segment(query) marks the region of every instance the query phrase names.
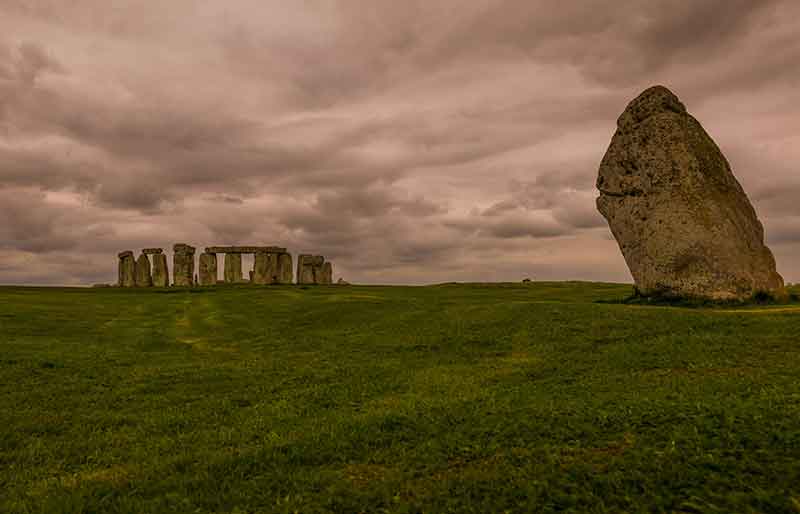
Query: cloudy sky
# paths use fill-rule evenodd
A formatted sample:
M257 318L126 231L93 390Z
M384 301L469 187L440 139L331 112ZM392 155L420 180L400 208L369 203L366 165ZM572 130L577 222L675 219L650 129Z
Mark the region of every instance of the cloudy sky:
M561 0L169 0L0 0L0 283L81 284L116 281L116 252L184 242L200 247L213 244L264 244L326 255L335 265L335 277L365 283L418 283L536 279L631 281L624 260L594 205L597 168L627 102L649 85L661 83L673 90L719 144L758 211L784 279L800 282L800 2L793 0Z

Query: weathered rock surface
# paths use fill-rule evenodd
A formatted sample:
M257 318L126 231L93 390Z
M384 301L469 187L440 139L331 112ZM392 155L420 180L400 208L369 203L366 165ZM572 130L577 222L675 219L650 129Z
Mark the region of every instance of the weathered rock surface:
M136 283L135 278L135 263L133 251L125 251L118 254L119 261L118 264L118 287L134 287Z
M195 248L186 244L175 244L173 248L173 284L176 286L187 287L194 285L194 260Z
M242 283L243 281L241 253L226 253L224 259L224 279L226 283Z
M142 250L143 255L144 254L153 255L162 254L164 249L160 248L146 248Z
M162 253L153 255L152 272L152 278L153 286L158 287L169 287L169 274L167 262L167 256Z
M260 251L255 253L252 283L262 285L278 283L278 268L279 254Z
M152 287L153 284L151 270L151 264L147 254L142 253L136 261L135 264L135 283L136 287Z
M689 115L680 100L665 87L656 86L646 90L629 104L617 121L617 129L600 166L597 184L600 194L597 203L598 210L605 217L630 269L639 292L645 295L688 296L716 299L742 299L760 291L782 290L783 280L777 272L773 255L764 243L763 229L750 202L718 147L696 119Z
M218 272L217 267L217 255L214 253L202 253L199 257L198 265L199 275L199 285L216 285Z
M291 284L293 277L293 267L292 256L288 253L280 253L278 256L278 270L277 277L278 275L277 283L282 284Z
M318 282L320 284L327 285L331 285L333 282L333 276L332 263L328 262L324 262L321 268L321 276Z
M306 254L298 254L297 273L297 284L301 284L303 285L315 283L314 276L313 256Z

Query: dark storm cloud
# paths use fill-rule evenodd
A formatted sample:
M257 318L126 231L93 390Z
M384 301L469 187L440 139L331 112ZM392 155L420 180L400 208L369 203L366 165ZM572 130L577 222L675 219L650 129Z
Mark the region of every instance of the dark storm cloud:
M751 197L788 278L800 270L784 259L797 240L791 226L800 214L796 205L800 91L800 42L796 36L800 6L787 0L639 1L581 1L459 0L391 2L387 0L236 1L207 3L177 0L156 6L132 0L107 1L3 0L0 6L0 216L0 283L71 283L113 280L116 250L184 243L268 243L329 256L347 279L375 282L439 282L451 280L518 280L521 275L555 278L627 279L627 268L594 205L596 169L613 133L616 118L639 89L663 82L678 94L719 143Z

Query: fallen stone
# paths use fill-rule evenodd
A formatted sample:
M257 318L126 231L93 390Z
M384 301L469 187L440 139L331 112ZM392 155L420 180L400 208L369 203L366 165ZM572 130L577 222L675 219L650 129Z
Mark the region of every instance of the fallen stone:
M146 248L142 250L143 255L144 254L153 255L162 254L164 249L160 248Z
M152 273L152 281L154 287L169 287L169 274L166 255L162 253L163 254L153 254Z
M763 227L747 197L717 145L675 95L664 86L656 86L646 90L630 103L617 121L617 129L599 168L597 187L600 193L597 203L598 210L605 217L629 267L639 294L718 299L744 299L759 291L771 292L783 289L783 278L777 273L774 257L764 243Z
M135 263L133 251L126 251L118 254L119 258L118 267L118 283L119 287L135 287L136 283L135 274Z
M186 244L175 244L173 248L174 252L173 257L173 285L183 287L191 287L194 283L194 260L195 248Z
M204 286L211 285L216 285L218 272L217 267L217 255L213 253L206 253L208 252L200 254L198 263L199 279L199 284Z
M148 255L143 253L138 258L135 263L135 283L136 287L152 287L153 283L152 281L151 266Z
M350 283L341 278L339 278L337 282L336 281L337 285L346 286L351 285Z

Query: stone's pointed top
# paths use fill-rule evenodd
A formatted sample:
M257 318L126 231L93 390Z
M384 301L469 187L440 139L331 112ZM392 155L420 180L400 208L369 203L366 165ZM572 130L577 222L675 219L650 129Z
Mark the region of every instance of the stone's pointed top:
M143 255L144 254L148 254L155 255L164 253L162 248L146 248L142 250Z
M177 253L189 253L191 254L195 253L195 248L187 244L182 243L178 243L173 246L173 251Z
M132 251L123 251L118 254L118 258L120 258L121 259L129 256L133 258L134 254Z
M629 103L625 110L619 118L617 122L618 127L623 130L628 129L637 124L656 114L668 112L680 114L686 114L686 109L684 105L675 94L665 87L660 85L656 85L645 90Z

